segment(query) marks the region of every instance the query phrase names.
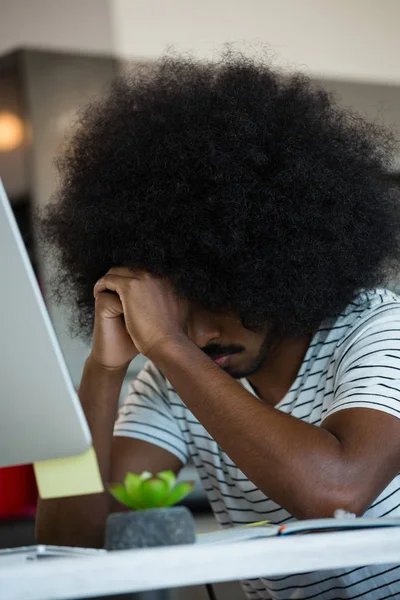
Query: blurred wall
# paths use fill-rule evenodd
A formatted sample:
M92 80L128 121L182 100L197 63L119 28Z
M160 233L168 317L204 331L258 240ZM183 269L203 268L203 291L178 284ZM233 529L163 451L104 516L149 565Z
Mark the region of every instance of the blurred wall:
M114 44L111 23L111 4L109 0L0 0L0 55L13 49L28 46L36 48L64 50L65 51L109 54L113 52Z
M375 82L400 83L400 71L398 58L400 54L399 24L400 20L400 0L203 0L197 3L184 0L0 0L0 54L18 46L32 46L77 51L111 53L124 57L156 57L172 45L181 50L195 49L200 56L210 56L216 48L228 41L243 41L244 48L256 41L269 44L278 64L286 66L300 66L319 77Z
M163 53L169 44L180 50L194 49L202 56L211 56L214 50L227 41L241 42L244 48L257 41L269 44L278 64L286 66L299 66L316 76L334 79L347 79L358 81L400 83L400 70L399 66L400 46L399 26L400 20L400 0L203 0L199 2L189 2L185 0L112 0L112 13L115 50L119 56L154 57Z

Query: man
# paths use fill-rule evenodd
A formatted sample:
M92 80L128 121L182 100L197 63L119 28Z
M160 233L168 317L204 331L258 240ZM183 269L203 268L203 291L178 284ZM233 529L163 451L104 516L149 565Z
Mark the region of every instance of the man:
M93 346L82 376L80 396L93 436L104 482L122 481L126 472L178 470L191 458L197 468L216 517L222 527L268 519L273 523L332 515L336 508L370 516L400 516L400 306L398 296L382 288L390 268L399 265L399 202L387 175L393 144L389 135L337 106L333 98L301 75L282 79L265 64L228 53L218 64L197 63L190 59L166 59L128 79L118 79L106 98L88 107L65 155L58 163L61 179L58 194L44 221L45 232L59 253L58 293L74 298L82 331L93 332ZM399 589L400 569L396 566L377 566L249 581L244 586L249 598L395 598ZM108 494L40 502L37 529L40 542L101 546L105 520L110 508ZM140 352L150 360L135 381L114 427L120 390L130 361Z

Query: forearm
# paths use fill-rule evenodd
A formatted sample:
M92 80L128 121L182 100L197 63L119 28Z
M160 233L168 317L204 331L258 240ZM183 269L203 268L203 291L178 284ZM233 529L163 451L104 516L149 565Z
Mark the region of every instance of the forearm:
M90 495L39 501L36 524L38 542L62 545L71 545L91 547L98 547L103 544L104 528L110 505L109 497L106 492L102 494ZM109 481L110 459L114 424L118 403L119 396L126 369L108 370L98 367L90 356L85 365L79 392L80 399L90 428L103 482L106 486Z
M326 430L313 426L273 408L257 399L215 364L188 339L177 342L170 342L154 351L150 357L162 371L187 406L234 462L254 484L268 496L298 518L307 518L332 515L333 510L338 507L349 508L347 495L351 490L350 481L351 475L346 468L343 449L338 439Z

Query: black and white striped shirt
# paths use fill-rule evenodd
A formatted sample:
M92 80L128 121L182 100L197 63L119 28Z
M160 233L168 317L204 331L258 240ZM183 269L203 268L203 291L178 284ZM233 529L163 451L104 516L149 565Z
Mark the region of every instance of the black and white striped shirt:
M317 426L329 415L347 408L372 408L400 418L400 298L387 290L363 292L335 321L324 323L312 340L295 381L286 396L276 405L277 409ZM153 363L148 362L131 385L130 393L120 411L115 428L115 435L138 438L162 447L176 455L185 464L190 458L197 469L216 518L222 527L267 520L279 525L294 519L289 513L263 494L233 463L184 404ZM379 565L340 570L264 578L242 582L248 598L285 600L294 599L363 599L374 600L400 597L400 567L396 565ZM400 473L370 506L365 514L372 517L400 516ZM250 393L254 392L248 381L244 379L239 381Z

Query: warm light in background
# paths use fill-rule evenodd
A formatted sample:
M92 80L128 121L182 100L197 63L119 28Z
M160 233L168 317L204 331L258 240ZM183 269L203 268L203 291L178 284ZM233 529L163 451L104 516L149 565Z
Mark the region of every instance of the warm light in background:
M8 152L13 150L22 144L24 137L24 128L22 120L13 113L5 111L0 111L0 152Z

